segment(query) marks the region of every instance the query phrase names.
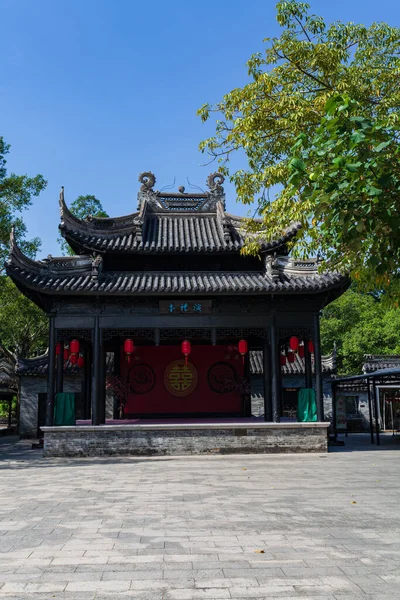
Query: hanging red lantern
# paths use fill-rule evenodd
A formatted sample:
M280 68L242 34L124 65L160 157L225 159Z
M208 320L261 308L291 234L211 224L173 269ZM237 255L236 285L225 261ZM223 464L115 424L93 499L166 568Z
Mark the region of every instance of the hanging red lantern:
M56 356L57 356L61 355L62 349L62 344L59 342L56 344L55 351Z
M304 358L305 354L304 342L299 345L298 354L300 358Z
M77 364L79 368L83 368L84 364L85 364L84 357L81 355L80 355L77 360Z
M308 349L310 354L314 354L314 345L312 341L310 340L308 343Z
M292 336L289 341L289 346L292 351L295 352L298 350L299 346L299 338L296 336Z
M74 339L70 342L70 350L71 354L78 354L80 349L80 345L78 340Z
M75 365L77 363L78 359L77 355L75 354L71 354L69 358L70 363L73 365Z
M69 350L68 348L64 348L63 354L64 360L64 361L68 361L70 355Z
M289 351L287 355L287 359L289 363L294 363L295 361L295 352L291 351Z
M131 356L134 352L135 346L134 348L134 343L132 339L126 339L124 343L124 352L126 355L126 356L128 363L130 362L130 358Z
M248 346L247 341L242 339L242 340L239 341L238 346L238 350L242 358L243 364L244 362L244 358L248 351Z
M186 340L183 340L181 346L181 350L185 357L185 363L187 366L188 359L189 354L190 356L191 350L191 345L190 341Z
M285 366L286 364L286 355L281 353L280 356L280 364L281 366Z

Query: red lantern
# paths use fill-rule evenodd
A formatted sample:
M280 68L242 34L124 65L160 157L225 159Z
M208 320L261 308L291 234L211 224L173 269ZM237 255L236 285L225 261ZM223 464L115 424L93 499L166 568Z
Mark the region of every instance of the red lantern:
M308 349L310 354L313 354L314 352L314 345L312 341L309 341L308 344Z
M286 355L281 353L280 356L280 364L281 366L285 366L286 364Z
M244 356L247 354L248 350L248 346L247 341L242 339L242 340L239 341L238 346L238 350L242 357L242 360L244 364Z
M298 350L299 346L299 338L296 336L292 336L289 341L289 346L292 351L295 352Z
M64 361L68 361L70 355L69 350L68 348L64 348L63 357L64 357Z
M55 351L56 356L57 356L61 355L62 349L62 344L59 342L56 344Z
M295 361L295 353L293 351L289 351L291 352L288 352L287 359L289 363L294 363Z
M79 368L83 368L84 364L85 364L84 357L81 355L80 355L77 360L77 364Z
M299 345L298 354L300 358L304 358L305 354L305 352L304 343L303 343Z
M69 358L70 363L73 365L75 365L76 364L78 359L76 354L71 354Z
M190 356L191 350L191 345L190 341L186 340L183 340L181 346L181 350L185 357L185 363L187 366L188 359L189 354Z
M78 354L80 349L80 345L78 340L74 339L70 342L70 350L71 354Z
M128 363L130 362L130 358L134 351L134 343L132 339L126 339L124 343L124 351L126 355Z

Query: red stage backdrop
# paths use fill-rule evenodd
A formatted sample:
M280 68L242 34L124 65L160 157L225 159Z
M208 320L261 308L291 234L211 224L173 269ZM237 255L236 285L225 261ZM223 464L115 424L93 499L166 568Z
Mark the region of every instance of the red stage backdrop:
M125 402L125 415L193 413L231 413L242 414L242 400L240 385L243 379L243 367L242 358L232 346L195 346L193 343L187 366L179 346L149 346L137 347L129 363L121 349L121 375L128 379L131 391Z

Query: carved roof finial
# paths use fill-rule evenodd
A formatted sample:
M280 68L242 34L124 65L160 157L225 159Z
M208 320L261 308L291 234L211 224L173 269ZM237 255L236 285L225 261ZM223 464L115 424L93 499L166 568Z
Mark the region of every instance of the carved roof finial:
M224 192L223 188L222 184L223 184L225 179L223 175L220 173L216 172L211 174L210 174L207 179L207 185L211 191L211 192L215 192L219 194Z
M144 172L139 174L139 178L138 179L141 184L142 182L142 185L140 189L144 192L152 190L156 182L156 180L155 175L151 172Z
M60 195L59 200L60 198L60 202L64 202L64 186L61 186Z

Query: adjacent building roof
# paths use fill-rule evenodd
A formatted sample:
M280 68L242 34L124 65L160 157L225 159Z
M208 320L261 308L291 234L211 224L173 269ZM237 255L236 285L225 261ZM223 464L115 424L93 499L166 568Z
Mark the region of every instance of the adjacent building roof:
M364 361L362 369L363 373L371 373L379 370L386 369L400 369L400 355L369 355L364 355Z
M10 361L4 357L0 357L0 395L7 395L16 394L18 390L18 382L15 375L14 366Z
M27 359L19 358L17 362L16 371L17 375L22 376L36 376L43 377L47 375L48 365L48 355L47 353L38 357ZM250 369L252 375L259 375L263 373L263 360L262 351L249 351L250 361ZM304 360L296 356L296 361L283 367L281 372L285 374L300 375L305 373ZM322 357L322 370L326 373L334 373L336 369L336 355L333 353L330 355ZM65 365L63 373L71 375L80 373L79 368L68 361ZM113 373L113 353L107 352L107 373Z
M300 375L305 374L305 363L304 358L301 358L296 354L294 363L287 362L285 366L282 367L282 375ZM263 374L263 351L250 351L250 363L251 373L259 375ZM336 370L336 352L331 353L333 354L321 357L322 369L323 373L328 373L333 374ZM314 372L314 361L312 356L312 369Z
M17 361L15 371L18 376L24 376L43 377L47 376L48 368L48 351L44 354L33 358L18 358ZM73 365L69 360L64 363L64 375L77 375L82 372L77 365ZM113 373L113 353L107 352L107 373Z

